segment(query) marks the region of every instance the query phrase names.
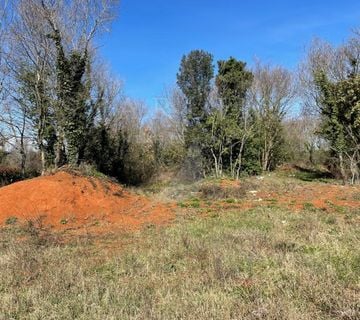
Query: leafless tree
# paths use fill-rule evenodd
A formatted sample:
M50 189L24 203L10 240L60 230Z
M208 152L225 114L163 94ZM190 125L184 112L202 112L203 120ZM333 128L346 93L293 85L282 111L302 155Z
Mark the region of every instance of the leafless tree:
M335 47L326 42L319 40L314 40L309 49L306 57L299 67L299 77L302 95L301 96L303 105L308 112L318 117L318 123L321 123L321 113L322 107L320 98L322 94L316 84L316 76L320 73L324 74L329 82L334 83L338 83L346 80L351 75L360 75L360 33L358 29L353 32L349 40L337 47ZM348 161L353 180L357 180L359 175L358 171L359 161L359 154L360 147L356 142L356 133L349 127L346 129L349 140L354 144L354 148L350 151L345 152L333 150L337 154L341 175L344 181L347 180L346 166Z
M296 90L292 74L282 67L272 67L269 65L263 65L258 61L253 71L254 77L253 83L250 91L251 93L250 101L256 113L258 122L257 125L262 142L261 153L261 159L262 169L265 171L269 170L273 156L274 151L280 141L283 120L296 95Z
M46 145L45 131L49 121L48 117L54 100L55 76L54 62L55 56L53 45L48 36L50 29L46 27L45 21L41 13L40 1L23 0L13 2L14 17L11 25L9 29L8 44L6 58L6 63L8 74L6 87L7 95L12 98L11 108L14 109L12 113L26 115L32 123L37 144L41 157L42 169L44 172L46 165L45 151Z
M346 43L338 47L334 47L329 43L319 39L313 40L308 49L305 59L299 64L298 77L300 88L301 88L300 93L303 107L307 110L305 111L314 115L319 114L320 107L319 102L319 92L315 80L316 73L322 72L327 75L329 81L336 82L345 80L351 72L358 74L360 70L360 65L358 61L360 61L360 30L354 30L353 35Z
M45 152L47 145L45 133L50 120L49 116L55 113L59 105L57 93L56 62L60 50L65 54L75 50L87 56L87 60L95 59L96 55L94 43L94 38L108 27L116 12L117 0L104 0L100 1L90 0L59 1L51 0L15 0L11 2L13 15L11 23L7 28L6 45L0 47L0 74L6 75L1 82L7 99L11 98L13 102L6 107L13 109L12 114L26 114L30 119L34 128L36 142L40 152L43 171L46 167L46 159ZM0 17L8 4L8 0L0 0ZM95 92L101 78L89 75L94 82ZM109 98L111 88L105 87L103 95ZM61 129L54 123L60 140ZM0 45L3 37L0 24ZM54 33L58 35L58 42L54 41ZM7 63L1 65L2 60ZM9 125L4 121L2 125Z
M6 74L4 67L4 57L6 49L6 42L7 30L9 22L9 1L7 0L0 0L0 103L3 97L4 96L2 96L4 84L3 82Z
M159 109L163 111L165 115L167 115L176 136L179 141L184 144L185 142L185 134L187 122L187 116L186 118L187 110L186 99L180 89L176 87L169 87L164 90L162 97L158 99Z
M3 139L8 146L20 153L20 164L22 175L25 176L26 165L27 155L27 149L28 145L31 140L31 137L27 135L29 131L28 130L29 125L28 121L28 117L25 109L20 108L20 109L13 108L9 105L5 103L2 108L0 116L0 123L4 124L6 129L2 133Z

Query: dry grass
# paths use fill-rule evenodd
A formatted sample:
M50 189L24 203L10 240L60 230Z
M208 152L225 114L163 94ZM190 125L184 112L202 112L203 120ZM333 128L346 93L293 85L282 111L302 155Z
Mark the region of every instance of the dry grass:
M51 241L38 241L39 233L27 230L28 240L24 240L24 232L11 225L0 232L0 319L167 319L360 319L360 241L358 212L336 215L313 210L295 214L281 209L267 208L258 208L244 212L220 212L212 217L183 220L168 229L156 230L151 228L131 237L132 244L118 250L114 246L112 255L106 255L100 246L89 243L82 243L62 245Z

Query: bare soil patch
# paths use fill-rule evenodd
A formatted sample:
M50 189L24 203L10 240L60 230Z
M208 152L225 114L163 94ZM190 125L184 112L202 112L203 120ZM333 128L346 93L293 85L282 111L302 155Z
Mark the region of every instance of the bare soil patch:
M144 196L136 195L128 191L118 184L92 177L86 177L66 172L59 172L55 174L12 184L0 189L0 226L17 221L22 222L35 221L56 231L69 230L76 231L80 233L85 230L97 233L106 233L120 229L127 231L137 230L147 225L162 225L168 223L174 216L171 206L155 202Z

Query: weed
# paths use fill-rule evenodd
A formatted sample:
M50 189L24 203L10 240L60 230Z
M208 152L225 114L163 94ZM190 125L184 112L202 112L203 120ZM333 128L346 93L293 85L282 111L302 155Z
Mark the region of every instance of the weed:
M353 200L360 201L360 192L357 192L353 194L352 197Z
M316 209L316 207L310 202L306 202L304 203L303 204L303 209L306 210L311 211L315 211Z
M18 220L18 218L14 216L10 217L8 217L5 222L6 225L14 225Z
M93 245L79 242L61 246L48 240L47 245L40 245L34 240L55 237L38 221L33 221L28 229L29 239L20 244L9 228L0 229L0 293L1 297L0 319L170 319L359 319L360 313L358 303L360 296L357 286L360 275L360 242L355 213L351 224L339 219L334 226L322 211L314 211L310 205L308 210L295 214L283 209L255 208L247 211L229 210L219 207L214 218L192 217L170 227L162 229L148 228L145 232L128 235L126 247L111 244L111 253ZM185 203L200 203L199 199L193 198ZM342 232L332 232L336 228Z

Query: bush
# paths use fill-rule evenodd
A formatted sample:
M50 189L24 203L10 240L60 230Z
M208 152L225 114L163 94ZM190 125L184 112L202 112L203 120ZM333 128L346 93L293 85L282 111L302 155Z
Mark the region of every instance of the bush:
M11 183L21 180L22 178L21 170L17 169L18 168L4 166L0 166L0 186L4 186Z
M0 187L16 182L22 180L26 178L30 178L34 177L38 175L38 172L34 171L28 171L25 173L25 177L23 177L20 169L14 167L6 166L0 166Z
M200 186L199 191L203 198L211 200L233 199L233 200L237 199L241 199L245 198L248 191L256 188L256 186L250 183L244 183L244 181L241 185L237 186L222 186L217 184L211 183L207 183Z

